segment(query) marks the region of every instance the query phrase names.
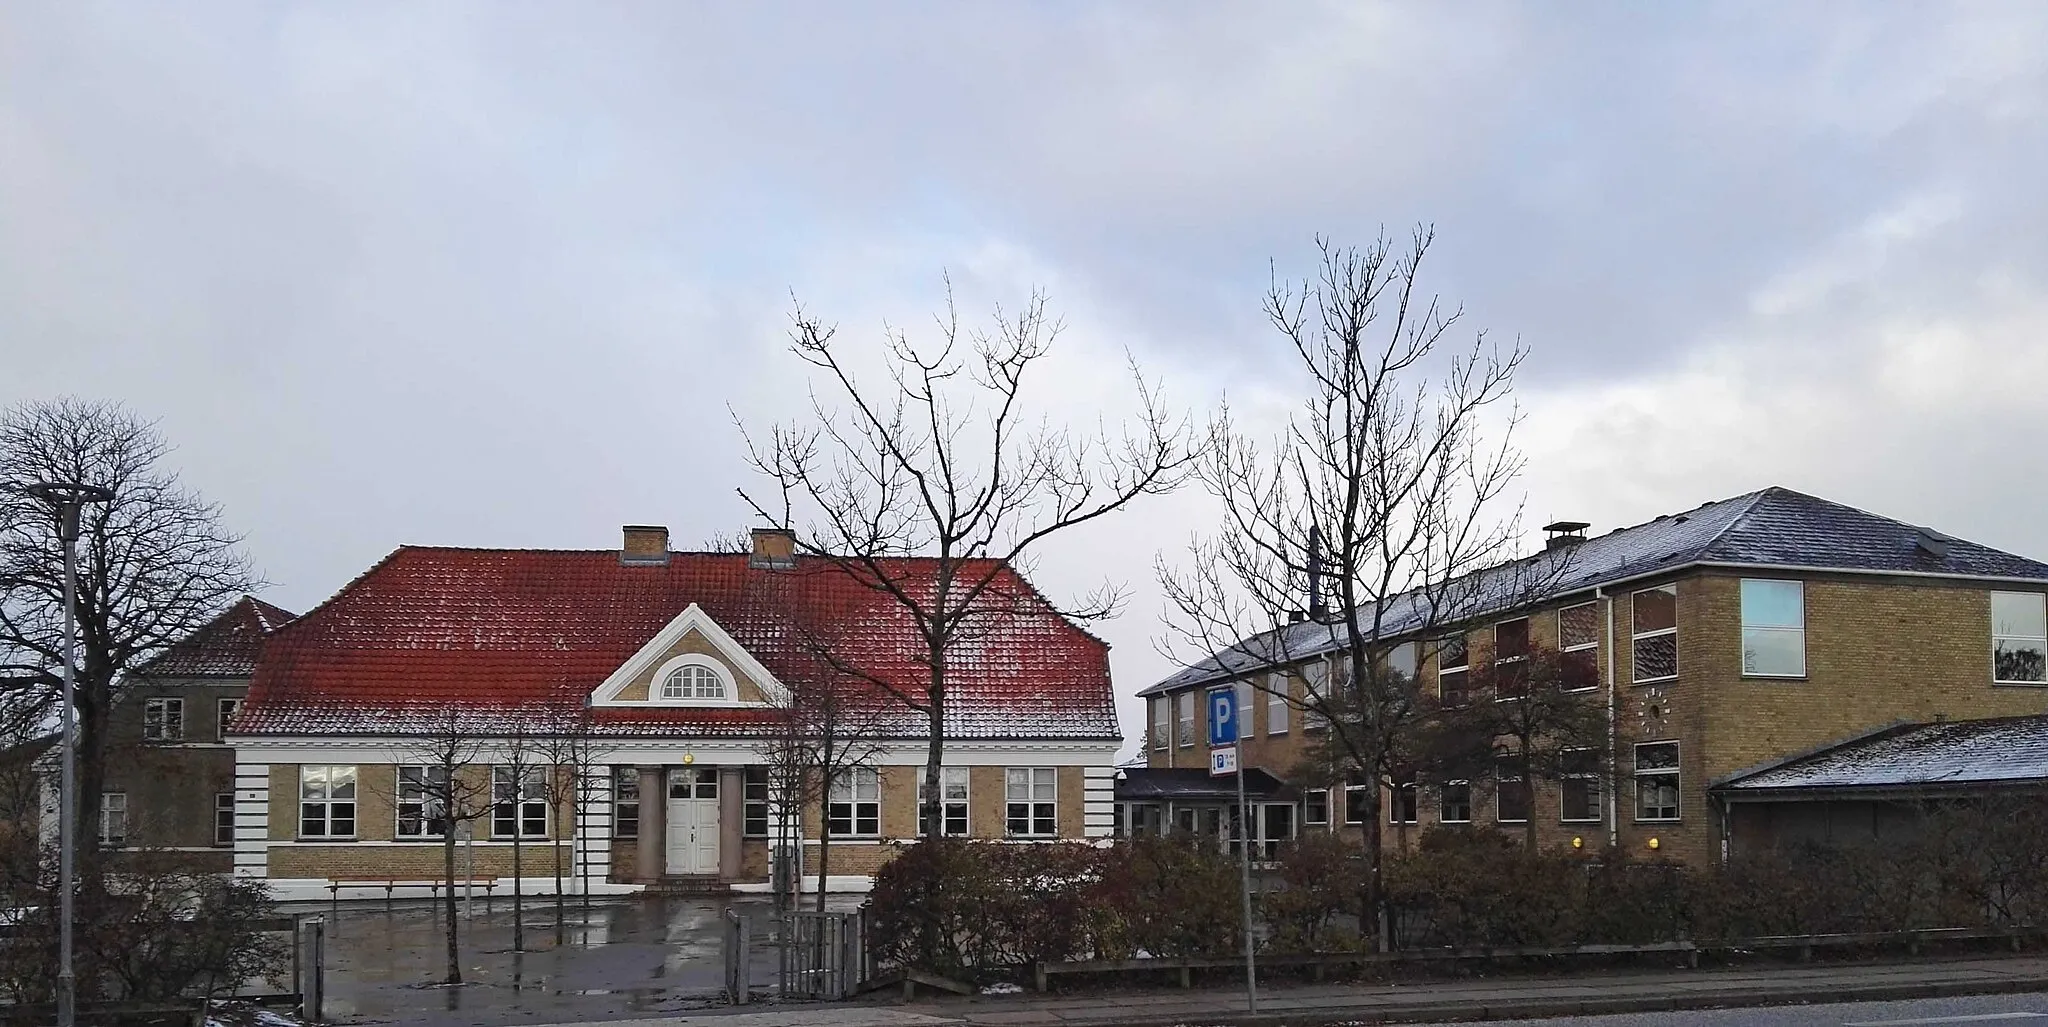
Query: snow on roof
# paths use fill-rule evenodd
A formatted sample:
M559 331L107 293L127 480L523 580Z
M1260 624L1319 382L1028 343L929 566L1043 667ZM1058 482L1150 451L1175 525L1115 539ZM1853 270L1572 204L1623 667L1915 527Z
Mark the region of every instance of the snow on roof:
M264 641L273 632L292 620L294 614L249 596L244 596L219 615L138 668L136 673L141 677L159 679L215 677L248 678L253 672Z
M1770 487L1643 523L1481 571L1462 579L1454 609L1434 610L1418 591L1390 597L1384 611L1360 609L1361 624L1380 616L1379 638L1394 638L1427 626L1526 604L1533 589L1543 596L1561 596L1626 579L1697 564L1793 567L1868 572L1907 572L2048 583L2048 565L1781 487ZM1300 660L1340 648L1340 626L1306 621L1254 636L1231 651L1202 660L1139 692L1143 696L1196 685L1251 668Z
M783 683L823 679L815 645L826 642L841 665L915 693L928 678L914 624L893 600L824 560L804 559L792 571L750 567L747 554L673 553L666 564L622 564L616 551L499 550L401 547L316 609L274 634L258 664L237 734L387 734L450 706L505 714L579 710L592 690L693 602ZM967 573L997 572L994 584L949 666L948 737L1119 740L1105 644L1064 618L1010 568L980 562ZM759 709L612 706L591 713L606 735L759 735L763 721ZM879 697L892 729L916 737L924 726L899 703ZM891 571L915 587L936 562L908 558Z
M1714 791L1734 796L1853 789L1903 790L1947 786L2048 782L2048 715L1899 725L1739 775L1715 787Z

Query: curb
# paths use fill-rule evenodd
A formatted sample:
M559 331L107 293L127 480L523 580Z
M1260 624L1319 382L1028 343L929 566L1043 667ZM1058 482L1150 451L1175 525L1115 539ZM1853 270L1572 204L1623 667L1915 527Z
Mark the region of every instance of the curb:
M1147 1016L1140 1011L1126 1011L1101 1017L1053 1016L1032 1020L1004 1018L1004 1027L1313 1027L1341 1025L1492 1021L1654 1012L1867 1002L2048 991L2048 974L1995 980L1882 984L1845 987L1818 995L1809 987L1698 994L1626 996L1584 999L1540 999L1321 1008L1257 1014L1225 1013L1214 1015ZM974 1024L973 1017L961 1017L956 1022Z

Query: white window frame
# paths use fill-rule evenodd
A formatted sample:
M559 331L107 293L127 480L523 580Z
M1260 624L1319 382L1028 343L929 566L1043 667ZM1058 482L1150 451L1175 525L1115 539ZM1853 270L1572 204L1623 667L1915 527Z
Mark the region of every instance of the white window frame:
M143 725L142 732L144 741L155 742L180 742L184 737L183 699L179 697L160 697L147 697L144 702Z
M2036 647L2048 654L2048 637L2026 634L2000 633L1997 612L2000 597L2029 600L2043 610L2044 620L2048 620L2048 595L2032 592L2005 592L1995 591L1990 593L1991 621L1991 674L1993 683L1999 685L2030 686L2041 686L2048 683L2048 671L2044 671L2044 677L2033 679L2009 679L1999 677L1997 656L2000 643L2006 641L2034 643Z
M1634 743L1632 750L1632 775L1636 783L1634 802L1635 821L1641 823L1669 823L1682 821L1683 812L1682 783L1682 750L1679 740L1665 739ZM1673 799L1672 815L1648 817L1643 815L1642 782L1645 777L1670 779ZM1674 755L1671 768L1656 768L1646 771L1641 768L1640 753L1643 748L1669 746Z
M1439 821L1444 824L1459 825L1467 825L1473 823L1473 798L1470 780L1453 779L1444 782L1439 797ZM1447 815L1449 789L1454 786L1464 789L1464 808L1465 814L1464 818L1453 819Z
M1419 778L1411 775L1406 782L1397 780L1390 782L1387 792L1387 821L1389 825L1416 825L1420 823L1420 801ZM1412 816L1404 820L1399 817L1404 793L1412 804Z
M401 765L394 768L394 839L439 839L445 837L446 822L445 809L447 789L436 780L445 778L447 768L442 766ZM432 830L435 820L442 821L443 831ZM417 829L407 830L409 818L417 824Z
M1598 768L1597 749L1587 748L1568 750L1566 752L1584 752L1593 755L1594 767L1593 771L1560 774L1558 793L1559 805L1559 823L1564 824L1599 823L1603 821L1604 786ZM1582 781L1587 782L1593 815L1586 817L1571 817L1566 815L1565 801L1568 788L1567 782Z
M235 841L236 811L236 797L234 792L221 792L215 794L214 831L214 846L219 847L228 847L233 845Z
M1177 694L1175 698L1177 721L1177 743L1179 748L1192 748L1195 743L1196 726L1195 707L1195 694L1192 689Z
M1157 695L1149 698L1152 730L1151 748L1155 751L1167 751L1172 747L1173 717L1173 697L1169 695Z
M1471 705L1472 698L1470 688L1471 656L1469 639L1462 633L1439 638L1435 656L1438 699L1447 707L1451 706L1444 680L1447 675L1455 675L1462 684L1459 690L1466 700L1459 708ZM1447 667L1443 663L1444 655L1454 643L1461 649L1463 664Z
M216 741L225 741L230 723L239 712L244 700L238 697L216 699Z
M773 825L772 780L768 766L749 766L742 769L742 838L766 838L770 836ZM760 829L753 828L757 823Z
M1057 767L1010 767L1005 769L1005 833L1008 838L1045 838L1058 837L1058 788ZM1015 826L1021 821L1027 829L1019 832Z
M1289 719L1291 682L1286 674L1272 673L1267 677L1266 710L1266 735L1286 735L1289 730Z
M1387 650L1384 662L1390 675L1399 675L1406 678L1410 685L1418 683L1420 672L1420 645L1415 641L1411 640L1396 644Z
M1354 801L1352 797L1356 794L1362 795L1366 790L1366 784L1352 784L1348 779L1342 788L1343 798L1343 823L1349 825L1365 823L1365 816L1377 816L1377 811L1364 811L1363 800ZM1354 811L1360 815L1354 817Z
M966 837L971 835L971 780L970 768L962 766L941 766L941 793L941 835L955 837ZM926 791L923 767L917 769L917 787L919 826L919 837L926 836L927 823L924 818Z
M1807 675L1805 605L1804 581L1797 579L1742 578L1738 586L1738 618L1740 625L1741 676L1748 678L1804 679ZM1752 625L1747 620L1746 592L1752 584L1769 585L1790 585L1798 590L1800 614L1798 626ZM1796 635L1799 640L1799 669L1795 672L1766 672L1752 670L1748 664L1749 639L1752 632L1782 635Z
M1534 784L1518 773L1513 776L1503 773L1497 761L1496 765L1494 793L1496 812L1495 823L1500 824L1523 825L1529 823L1534 816ZM1505 786L1510 783L1518 784L1524 790L1527 800L1523 818L1511 819L1506 817L1502 800L1506 790Z
M706 700L721 701L728 698L726 682L716 669L704 663L689 663L675 668L664 675L660 683L660 698L662 702L681 703Z
M126 844L129 824L127 818L127 794L122 791L108 791L102 793L98 838L100 847L120 847Z
M1526 697L1529 686L1527 672L1527 655L1534 645L1533 626L1529 617L1523 616L1497 622L1492 625L1494 652L1494 683L1496 691L1494 702L1517 701ZM1522 624L1523 652L1519 656L1500 656L1501 631L1504 627L1517 623ZM1504 668L1522 667L1521 686L1521 695L1501 695L1498 687L1506 674Z
M1559 653L1566 656L1590 651L1593 655L1590 661L1593 669L1587 684L1580 688L1566 690L1575 692L1595 690L1600 686L1600 672L1598 664L1598 653L1601 642L1601 635L1598 612L1598 601L1594 600L1559 608L1557 620L1558 624ZM1564 642L1565 614L1581 610L1590 611L1594 623L1590 641L1573 643L1568 645Z
M1257 727L1254 717L1256 687L1248 681L1238 681L1233 684L1233 696L1237 735L1240 740L1257 737Z
M300 790L297 837L301 839L351 839L356 837L358 826L358 773L355 765L302 765L300 769ZM317 822L320 829L309 833L306 829L308 822ZM309 807L320 807L318 816L309 816ZM335 828L345 822L348 829L344 832Z
M641 821L641 807L640 772L636 766L615 767L613 786L613 836L617 838L638 838ZM631 830L626 830L624 825L631 823Z
M881 833L880 821L881 793L879 771L869 766L843 769L834 779L829 794L826 828L833 838L879 838ZM845 823L847 830L841 831L831 827L836 822Z
M1304 790L1303 797L1302 825L1307 826L1328 827L1330 820L1330 790L1325 788ZM1310 812L1317 807L1310 802L1313 797L1321 797L1321 817L1316 817Z
M1675 680L1678 676L1678 650L1676 614L1677 587L1672 584L1634 591L1630 595L1631 661L1631 679L1633 684L1647 684ZM1665 593L1672 596L1674 609L1673 627L1640 632L1636 631L1636 606L1639 596L1653 593ZM1640 644L1643 639L1661 638L1668 636L1672 638L1673 657L1671 674L1653 677L1640 677Z
M549 768L542 766L515 767L508 765L494 765L491 769L492 798L491 821L491 836L496 839L512 839L516 828L518 838L545 840L549 834L549 824L546 775ZM512 776L516 768L522 778L515 782Z

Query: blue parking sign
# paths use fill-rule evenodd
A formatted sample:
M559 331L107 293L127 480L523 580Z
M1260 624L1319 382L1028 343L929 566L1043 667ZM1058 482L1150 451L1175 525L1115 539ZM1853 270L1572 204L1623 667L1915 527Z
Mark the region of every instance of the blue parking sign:
M1235 745L1238 739L1238 714L1235 688L1225 687L1211 690L1207 693L1209 716L1208 721L1210 746Z

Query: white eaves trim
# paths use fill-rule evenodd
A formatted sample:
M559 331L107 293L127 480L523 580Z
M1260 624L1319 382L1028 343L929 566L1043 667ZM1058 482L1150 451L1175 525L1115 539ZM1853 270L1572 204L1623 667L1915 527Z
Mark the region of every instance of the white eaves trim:
M772 705L788 703L788 691L775 677L696 604L692 603L600 684L592 693L591 706L641 708L651 705L670 706L727 706L740 705L732 701L660 702L624 702L616 698L632 680L666 662L665 655L694 629L702 634L725 659L759 684ZM659 681L650 684L650 689L659 688Z

